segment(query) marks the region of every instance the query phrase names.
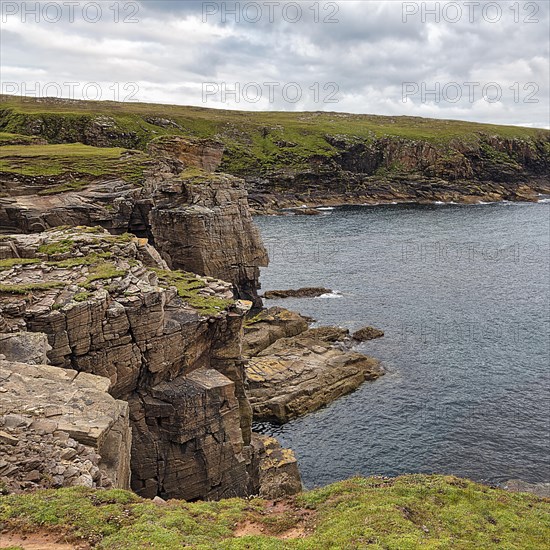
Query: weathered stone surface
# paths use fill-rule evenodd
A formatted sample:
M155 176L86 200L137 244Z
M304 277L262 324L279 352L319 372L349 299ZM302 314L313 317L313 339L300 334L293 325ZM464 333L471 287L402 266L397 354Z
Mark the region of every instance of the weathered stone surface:
M378 361L358 353L340 350L321 340L300 335L292 338L282 338L261 352L255 357L251 358L246 367L249 381L249 396L255 419L284 423L291 419L315 410L354 390L366 380L373 380L384 374Z
M16 361L31 364L45 364L47 361L47 353L50 349L46 335L42 333L21 332L19 333L0 333L0 354L4 355L7 360L12 361Z
M154 386L149 395L142 398L144 415L135 425L136 436L140 444L135 446L134 457L136 462L134 490L144 496L152 497L159 492L162 498L215 499L248 495L248 457L245 451L240 422L239 404L235 394L234 383L216 370L201 368L189 374ZM157 448L157 454L151 461L146 450L147 444L154 444Z
M345 204L371 204L401 202L429 203L434 201L472 203L506 200L536 201L539 193L550 193L550 185L547 177L549 158L546 151L548 136L532 140L478 134L475 140L453 139L450 155L448 146L442 146L423 140L408 139L396 136L386 136L368 139L351 135L325 135L326 142L334 148L334 154L324 157L314 154L300 167L287 167L262 173L260 167L246 176L251 207L258 213L277 213L282 208L296 208L299 214L305 202L309 207Z
M343 342L349 340L349 330L341 327L324 326L320 327L312 328L300 335L305 338L311 338L321 340L325 342Z
M282 448L280 444L275 438L254 434L253 436L255 445L259 448L258 454L260 458L260 487L259 496L268 499L277 499L288 495L292 495L298 493L302 490L302 483L297 461L295 456L292 450Z
M309 325L308 319L295 312L279 307L272 307L259 313L259 314L245 323L245 331L243 345L243 355L249 357L257 354L281 338L295 336L307 330Z
M56 183L47 177L40 185L33 179L0 173L0 228L4 231L36 233L58 226L101 226L116 235L129 231L152 242L171 268L187 270L205 276L210 276L233 283L237 297L253 301L256 307L262 306L257 294L260 267L268 264L267 254L250 214L244 180L228 175L212 173L221 162L224 147L213 140L197 140L172 136L158 139L149 144L150 168L146 172L140 185L133 185L116 178L99 178L81 190L43 195Z
M148 152L156 158L161 158L166 162L180 161L183 167L190 167L197 168L209 172L213 172L221 165L224 149L224 144L211 139L192 139L179 136L166 136L150 143L148 147Z
M259 266L267 266L268 258L257 229L253 223L248 207L246 191L242 180L231 176L215 174L199 180L182 176L169 182L165 181L153 188L152 194L155 199L155 204L150 213L151 230L155 237L156 246L171 268L182 269L232 282L235 286L237 296L254 302L258 307L261 303L257 297Z
M0 465L0 475L9 487L16 490L30 487L26 481L41 487L78 485L129 488L131 435L128 404L115 399L107 393L109 380L92 375L45 365L32 365L1 360L0 365L0 421L0 448L4 466Z
M356 331L352 334L352 338L358 342L362 342L382 337L384 336L384 332L381 330L370 326L366 326Z

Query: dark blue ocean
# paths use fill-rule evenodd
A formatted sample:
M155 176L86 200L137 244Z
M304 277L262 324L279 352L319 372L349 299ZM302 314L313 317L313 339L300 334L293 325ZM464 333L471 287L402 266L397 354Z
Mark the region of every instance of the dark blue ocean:
M453 474L495 484L515 477L533 482L550 481L550 204L499 203L484 205L393 205L342 207L324 211L322 216L263 216L255 218L271 257L271 265L262 271L263 290L325 285L338 293L330 297L268 301L267 305L282 305L317 319L318 324L339 325L354 330L368 324L385 330L385 338L361 344L358 350L380 359L387 374L321 410L282 426L256 426L273 435L296 452L306 487L313 487L356 475L392 475L413 472Z

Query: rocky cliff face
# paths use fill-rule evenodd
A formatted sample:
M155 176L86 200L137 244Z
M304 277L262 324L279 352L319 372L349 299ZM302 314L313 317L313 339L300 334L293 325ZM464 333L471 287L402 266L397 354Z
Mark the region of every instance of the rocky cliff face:
M273 211L281 208L308 205L332 205L346 203L406 202L428 203L436 201L473 203L483 201L514 200L535 201L540 194L550 194L550 184L546 176L550 168L549 137L530 140L484 136L438 144L426 141L390 137L363 139L346 136L326 135L326 142L334 149L331 155L310 155L301 166L272 171L263 171L263 177L247 175L251 206L257 212Z
M403 201L420 202L446 201L471 202L503 200L536 200L539 193L550 193L547 176L550 165L550 134L547 130L401 116L358 115L328 112L275 113L225 111L164 105L101 104L96 102L22 98L0 96L0 132L7 132L0 144L36 144L41 140L51 144L85 144L99 148L125 147L136 163L147 150L154 160L164 162L166 170L173 172L182 166L208 172L224 173L246 179L250 205L257 212L274 212L283 207L346 203L364 203ZM25 188L33 185L28 176L37 171L16 170L19 179L9 185L8 195L21 186L21 176L26 175ZM145 231L150 225L138 210L132 220ZM3 172L0 177L0 194L3 180L8 180Z
M51 365L104 377L110 381L110 395L128 402L132 429L132 488L142 496L191 499L249 495L260 491L259 464L264 450L261 442L251 439L251 410L244 389L244 369L241 359L242 314L250 307L234 301L231 285L216 279L168 269L156 251L142 240L126 235L115 237L99 229L81 228L49 231L36 234L5 237L0 241L0 317L3 333L18 334L24 331L46 334L50 348L46 355Z
M205 175L184 170L177 178L165 179L159 184L151 187L152 205L149 215L151 233L156 246L169 265L176 269L185 269L196 273L214 276L234 283L237 297L253 301L257 305L262 305L257 296L259 285L259 266L267 266L268 258L257 229L253 224L248 206L247 195L242 180L228 175L218 174Z
M76 177L70 168L57 177L47 176L33 177L0 171L0 189L5 193L0 199L0 228L4 231L38 232L58 226L98 225L115 234L130 232L148 239L173 269L182 269L232 282L237 297L253 301L255 306L262 306L257 294L260 267L268 264L267 254L249 211L244 181L231 176L205 171L218 166L222 151L219 144L208 141L171 138L157 141L151 145L145 158L138 154L143 170L137 185L109 172L110 166L103 175L94 176L84 188L72 191L66 182L69 177ZM120 154L116 160L117 166L134 162L132 155ZM41 146L38 154L48 157L48 146ZM23 147L21 153L24 158L33 146ZM92 156L92 162L95 151L91 148L85 151Z

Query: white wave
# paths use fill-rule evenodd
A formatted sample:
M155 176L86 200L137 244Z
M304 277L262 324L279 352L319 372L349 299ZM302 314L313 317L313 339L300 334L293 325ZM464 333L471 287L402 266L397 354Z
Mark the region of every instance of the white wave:
M317 207L317 210L324 211L330 211L334 210L334 207Z
M550 203L550 198L543 198L545 199L540 199L536 202L541 203Z
M343 295L338 291L333 291L330 293L328 293L320 295L318 298L326 298L330 299L337 298L343 298Z

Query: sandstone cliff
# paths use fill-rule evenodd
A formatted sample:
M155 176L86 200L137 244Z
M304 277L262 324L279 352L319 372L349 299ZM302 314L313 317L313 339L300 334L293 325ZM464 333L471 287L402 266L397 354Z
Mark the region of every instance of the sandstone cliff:
M149 497L160 495L167 498L208 499L254 494L260 490L260 463L266 452L262 441L251 436L251 410L244 388L245 373L241 357L241 338L243 315L250 306L233 300L232 284L186 272L169 270L156 251L144 241L128 235L113 236L99 228L68 228L26 235L6 236L0 240L0 331L14 336L24 331L47 334L49 346L46 359L54 366L105 377L111 395L128 403L133 436L131 452L132 488L139 494Z
M147 154L117 149L102 149L77 145L60 148L54 145L25 145L15 149L10 146L0 147L0 231L5 232L39 232L58 226L99 225L114 234L130 232L147 239L155 246L171 268L182 269L232 282L237 297L253 301L256 307L262 306L257 294L259 286L259 267L267 265L267 254L249 211L244 181L228 175L215 174L202 170L216 168L212 158L220 148L215 143L175 138L154 141L150 146ZM59 173L54 175L42 174L44 162L60 166Z

